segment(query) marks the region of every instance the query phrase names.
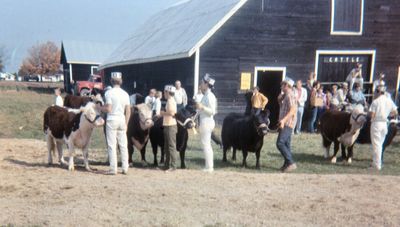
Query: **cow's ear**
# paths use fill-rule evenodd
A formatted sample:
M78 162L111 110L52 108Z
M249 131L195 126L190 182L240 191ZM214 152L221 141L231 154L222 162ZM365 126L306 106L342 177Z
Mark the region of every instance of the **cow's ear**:
M138 109L137 105L133 105L131 108L131 112L133 113L138 111Z

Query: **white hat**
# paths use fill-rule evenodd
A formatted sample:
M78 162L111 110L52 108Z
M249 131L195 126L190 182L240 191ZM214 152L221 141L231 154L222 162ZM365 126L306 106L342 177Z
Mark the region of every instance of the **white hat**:
M112 72L111 74L111 78L116 79L122 79L122 73L120 72Z
M291 87L293 87L294 83L294 81L290 78L288 77L287 76L283 82L287 84Z
M343 86L348 86L348 83L347 82L343 82L342 85Z
M211 75L207 73L206 73L204 77L203 76L203 81L207 82L209 85L214 86L215 82L215 79L211 78Z
M167 92L175 93L176 89L175 86L171 85L166 85L164 89L164 91L169 91Z

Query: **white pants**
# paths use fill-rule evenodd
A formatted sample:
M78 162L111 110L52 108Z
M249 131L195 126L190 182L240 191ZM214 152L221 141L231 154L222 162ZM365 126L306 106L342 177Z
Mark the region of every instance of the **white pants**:
M372 150L373 160L373 164L377 169L381 169L382 160L381 159L382 153L382 149L385 138L388 131L387 130L387 123L385 122L372 122L371 124L371 128L370 133Z
M203 118L201 119L200 120L200 128L199 126L200 132L201 142L203 149L203 150L205 157L205 169L209 170L213 170L213 152L211 144L211 135L213 130L215 126L215 121L211 118Z
M110 166L110 171L116 173L117 173L117 167L118 163L117 158L117 143L120 149L121 155L122 168L125 173L127 172L129 167L128 160L127 140L126 131L127 125L126 127L125 119L114 120L107 120L106 127L106 134L108 146L108 151Z

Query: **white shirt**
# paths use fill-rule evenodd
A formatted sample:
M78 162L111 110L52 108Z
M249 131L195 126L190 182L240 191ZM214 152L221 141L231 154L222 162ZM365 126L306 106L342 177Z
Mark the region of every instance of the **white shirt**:
M217 101L215 95L210 91L212 90L207 90L203 96L200 103L203 105L203 108L200 112L199 110L200 121L202 120L200 119L211 118L211 120L216 113L217 111Z
M161 107L161 100L160 98L156 98L155 101L154 105L155 109L156 115L160 115Z
M55 105L58 106L63 107L64 105L63 100L61 96L56 96Z
M175 100L177 105L184 104L185 107L187 104L187 95L185 89L181 87L180 89L176 89L174 96Z
M200 103L204 95L201 93L197 93L194 97L194 101L197 103Z
M150 105L152 110L155 110L155 104L154 106L155 101L155 97L153 97L147 96L145 99L145 104Z
M107 114L107 120L117 120L124 119L125 121L125 107L130 105L129 95L124 90L119 87L116 87L109 90L105 93L105 98L106 104L110 104L112 106L112 110L111 112Z
M294 88L294 91L295 97L297 101L298 106L303 107L304 107L304 105L307 99L307 91L306 89L302 87L301 90L301 94L299 100L298 97L298 89L296 88Z
M134 94L129 97L130 99L130 104L131 106L136 105L136 94Z
M370 121L374 122L387 122L388 119L387 119L391 112L396 111L397 107L392 100L385 95L381 95L373 101L370 107L370 112L371 112L375 113L375 117Z

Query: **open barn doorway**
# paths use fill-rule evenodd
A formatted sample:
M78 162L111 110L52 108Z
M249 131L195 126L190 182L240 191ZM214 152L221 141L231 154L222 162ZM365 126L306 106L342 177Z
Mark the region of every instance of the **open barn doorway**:
M281 83L285 77L286 71L286 67L255 67L255 73L254 84L260 88L260 92L264 94L268 99L269 101L266 107L271 112L270 119L271 123L270 124L271 128L275 128L278 122L279 118L279 104L277 98L281 91Z

